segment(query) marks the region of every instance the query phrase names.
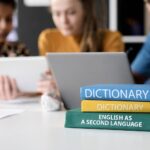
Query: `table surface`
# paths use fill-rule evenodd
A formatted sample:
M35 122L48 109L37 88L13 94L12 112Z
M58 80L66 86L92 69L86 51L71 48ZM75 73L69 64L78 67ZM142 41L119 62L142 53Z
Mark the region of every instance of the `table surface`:
M81 129L70 129L64 128L65 115L65 111L57 112L42 112L40 105L38 103L34 104L14 105L4 106L5 105L0 106L1 109L10 108L22 108L26 110L21 114L5 118L0 120L0 149L3 150L149 150L150 140L150 132L142 132L120 131L103 130Z

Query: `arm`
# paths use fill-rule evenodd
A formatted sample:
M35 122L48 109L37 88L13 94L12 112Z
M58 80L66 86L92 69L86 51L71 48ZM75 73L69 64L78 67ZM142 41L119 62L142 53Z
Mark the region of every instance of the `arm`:
M132 71L136 81L138 82L136 83L144 83L150 76L150 35L149 35L145 43L137 56L133 62L131 66Z
M135 83L140 84L144 84L144 83L148 78L141 75L137 73L133 72L133 75Z
M49 29L44 30L39 36L38 41L38 47L40 55L45 56L45 55L47 52L51 52L52 48L52 39L51 30Z
M112 51L117 52L119 52L124 51L125 47L124 49L124 44L122 40L122 35L118 32L114 32L108 31L105 33L104 42L104 50L110 52L114 52Z
M51 72L52 71L47 70L49 71L47 71L44 73L43 74L41 80L38 81L37 90L38 94L39 93L45 94L46 93L52 96L52 97L57 99L60 100L60 96L61 98L59 88L57 86L56 81L53 76Z

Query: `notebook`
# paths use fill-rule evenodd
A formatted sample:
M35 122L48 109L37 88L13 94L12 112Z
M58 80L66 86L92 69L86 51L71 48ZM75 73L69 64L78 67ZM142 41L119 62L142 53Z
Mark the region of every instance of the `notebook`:
M70 109L80 107L80 87L83 86L87 86L96 84L107 83L120 83L124 84L129 83L134 83L127 57L125 53L123 52L113 52L105 53L107 52L103 52L99 53L51 53L47 54L47 59L49 66L49 68L51 68L54 75L56 79L58 87L59 87L62 97L66 107Z

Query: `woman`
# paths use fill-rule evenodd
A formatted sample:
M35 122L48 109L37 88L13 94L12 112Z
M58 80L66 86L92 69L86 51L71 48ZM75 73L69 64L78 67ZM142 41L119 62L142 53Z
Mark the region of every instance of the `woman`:
M40 34L38 43L40 54L44 55L48 52L101 52L124 51L124 45L122 41L121 36L119 32L113 32L106 29L106 12L105 14L106 8L106 0L101 0L97 1L99 4L99 11L101 12L96 12L96 6L94 0L51 0L50 9L52 17L57 29L46 29ZM43 92L47 92L52 90L54 86L53 80L40 80L38 87L38 91ZM51 78L51 73L47 73L44 75L48 77L46 78Z
M28 56L29 54L24 44L17 42L11 42L7 41L7 37L13 28L12 20L14 11L15 11L16 5L16 4L15 0L0 0L0 57L7 57L22 56ZM0 99L13 99L19 96L21 92L19 90L16 83L15 79L12 78L7 76L2 76L1 74L0 79Z
M104 11L106 8L105 0L100 0L99 3L100 8L98 9L101 11L96 13L96 10L94 0L51 0L51 3L50 8L53 20L57 28L58 29L47 29L40 34L38 44L39 46L40 54L43 55L48 52L99 52L103 51L107 52L112 51L120 51L124 50L124 45L122 41L120 33L116 32L113 32L106 30L106 19ZM101 14L101 16L98 21L97 18L96 14Z

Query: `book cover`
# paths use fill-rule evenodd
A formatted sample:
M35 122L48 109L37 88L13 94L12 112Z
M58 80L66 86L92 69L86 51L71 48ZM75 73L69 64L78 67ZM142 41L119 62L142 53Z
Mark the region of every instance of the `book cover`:
M91 86L81 87L80 90L80 96L81 100L115 100L122 100L139 101L150 101L150 89L149 85L129 84L102 84L100 85Z
M81 111L84 112L135 112L133 113L142 112L140 113L150 112L150 102L135 102L127 101L129 102L125 101L105 101L89 100L85 100L81 101Z
M138 131L150 131L150 114L148 113L143 114L139 113L84 113L79 109L75 109L67 112L66 113L65 127L68 128L78 128L97 129L102 129L117 130L121 130Z

